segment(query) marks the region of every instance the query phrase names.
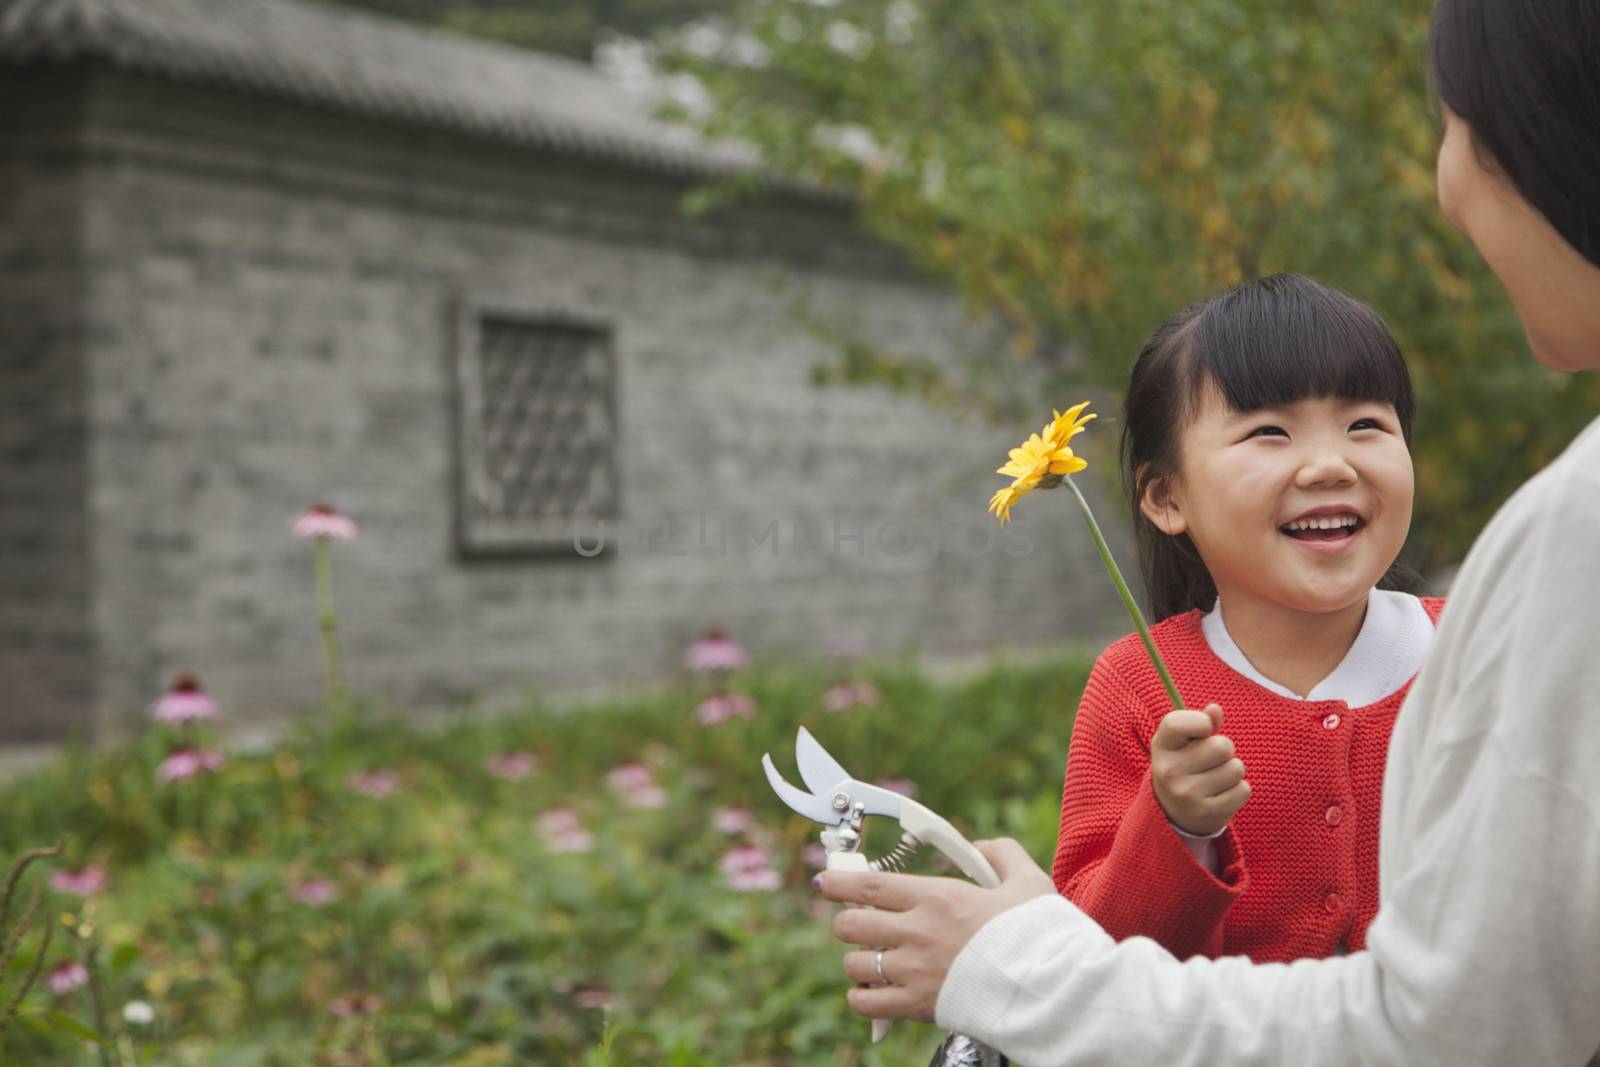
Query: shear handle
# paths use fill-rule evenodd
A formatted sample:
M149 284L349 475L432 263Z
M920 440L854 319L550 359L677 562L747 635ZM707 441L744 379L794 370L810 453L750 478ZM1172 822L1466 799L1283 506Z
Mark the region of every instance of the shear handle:
M902 828L924 843L934 847L948 858L965 874L982 888L994 888L1001 882L989 861L946 820L929 809L909 799L902 799L899 820Z
M999 885L999 877L985 856L946 820L929 809L907 798L901 798L899 820L901 827L922 842L936 848L981 887L992 888ZM866 869L866 862L860 854L837 853L829 855L829 869ZM891 1029L892 1020L872 1020L871 1039L874 1044L882 1041Z

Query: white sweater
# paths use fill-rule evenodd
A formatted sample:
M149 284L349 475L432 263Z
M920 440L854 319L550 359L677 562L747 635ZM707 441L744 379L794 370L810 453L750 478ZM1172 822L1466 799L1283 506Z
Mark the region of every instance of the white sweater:
M1484 531L1457 578L1429 660L1398 717L1389 752L1381 825L1380 908L1362 953L1290 964L1254 965L1244 958L1176 960L1151 940L1137 937L1118 944L1066 899L1051 894L1012 909L985 925L956 958L937 1002L937 1023L994 1045L1023 1067L1079 1065L1350 1064L1549 1067L1600 1065L1600 482L1600 426L1597 419L1557 461L1519 490Z

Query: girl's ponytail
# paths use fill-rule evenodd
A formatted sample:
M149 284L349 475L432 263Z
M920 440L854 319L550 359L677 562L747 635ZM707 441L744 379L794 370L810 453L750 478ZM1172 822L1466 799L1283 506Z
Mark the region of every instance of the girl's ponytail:
M1143 515L1140 504L1151 481L1178 470L1181 433L1188 420L1187 375L1183 365L1193 361L1186 337L1205 305L1190 305L1168 320L1146 342L1135 365L1124 402L1121 444L1124 489L1129 499L1140 568L1152 619L1159 620L1197 607L1209 609L1217 594L1211 577L1188 535L1168 536Z

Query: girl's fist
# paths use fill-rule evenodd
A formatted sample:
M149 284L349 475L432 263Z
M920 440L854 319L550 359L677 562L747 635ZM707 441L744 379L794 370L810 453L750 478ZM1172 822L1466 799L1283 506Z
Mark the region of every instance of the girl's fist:
M1224 712L1214 703L1202 711L1182 710L1170 712L1161 719L1151 743L1152 776L1156 796L1171 823L1194 836L1209 836L1221 830L1248 799L1250 790L1242 761L1236 757L1233 742L1219 733Z

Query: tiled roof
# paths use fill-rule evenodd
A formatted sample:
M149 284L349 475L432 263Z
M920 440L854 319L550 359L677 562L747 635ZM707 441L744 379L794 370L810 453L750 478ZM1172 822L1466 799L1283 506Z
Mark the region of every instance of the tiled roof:
M429 30L391 19L302 0L0 0L0 63L93 57L121 68L198 84L218 85L377 117L438 127L649 169L691 175L709 175L753 166L753 155L736 147L712 144L690 131L651 119L649 103L591 68L571 60Z

